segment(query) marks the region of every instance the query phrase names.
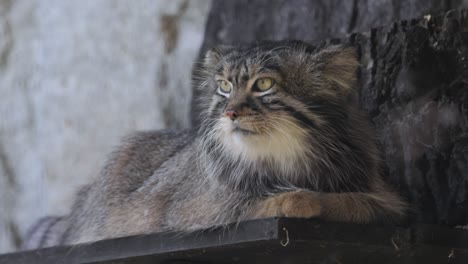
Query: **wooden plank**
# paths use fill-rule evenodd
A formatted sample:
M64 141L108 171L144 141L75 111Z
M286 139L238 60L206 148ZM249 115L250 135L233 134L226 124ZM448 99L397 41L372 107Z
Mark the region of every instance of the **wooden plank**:
M272 218L242 222L237 225L229 225L223 228L216 228L189 233L164 233L125 237L100 241L94 243L50 248L7 254L0 257L0 264L13 263L179 263L380 263L468 263L468 231L427 225L420 225L409 227L401 227L378 225L367 225L327 222L315 220L280 218Z

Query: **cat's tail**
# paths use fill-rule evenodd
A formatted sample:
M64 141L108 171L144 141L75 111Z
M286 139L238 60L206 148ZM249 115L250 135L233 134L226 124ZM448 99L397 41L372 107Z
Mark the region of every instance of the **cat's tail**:
M23 243L20 250L30 250L40 248L55 246L60 244L62 235L65 228L66 222L65 217L48 216L42 218L34 225L30 228L23 240Z

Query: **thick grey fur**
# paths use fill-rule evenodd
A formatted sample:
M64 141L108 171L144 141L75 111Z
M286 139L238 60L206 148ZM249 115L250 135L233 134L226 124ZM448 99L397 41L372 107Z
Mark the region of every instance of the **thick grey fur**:
M246 219L279 215L299 217L316 216L338 221L367 222L388 218L397 219L404 213L404 203L383 181L379 171L379 159L372 130L368 124L366 116L359 111L351 99L355 96L358 62L354 50L336 46L331 46L318 50L301 41L265 42L239 47L218 47L208 53L195 80L202 90L203 122L199 131L157 131L141 132L129 137L112 155L95 181L81 189L69 214L59 218L50 218L33 228L26 240L24 249L86 242L120 236L173 230L188 231L241 221ZM276 144L275 135L290 138L293 147L296 142L302 153L285 156L288 164L276 159L285 153L269 153L255 157L260 150L247 150L247 155L229 138L268 137L271 144ZM264 72L276 80L273 92L264 96L248 87L249 80ZM233 132L225 132L231 126L225 114L227 110L237 111L241 122L245 122L244 130L234 131L238 124L232 126ZM233 85L229 97L221 94L214 76L223 76ZM288 125L279 123L282 119L292 123ZM285 151L294 148L286 144ZM275 130L279 126L288 131ZM221 119L226 126L220 126Z

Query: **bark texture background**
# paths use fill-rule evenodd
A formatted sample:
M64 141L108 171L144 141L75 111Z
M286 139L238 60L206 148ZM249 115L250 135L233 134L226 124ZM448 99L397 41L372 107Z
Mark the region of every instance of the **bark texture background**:
M350 44L357 48L361 57L361 86L359 92L360 106L368 113L377 130L380 145L385 162L384 170L385 176L411 203L415 221L454 225L467 223L468 219L468 45L468 27L467 12L454 11L444 14L448 9L467 6L463 1L400 1L378 0L330 1L271 1L265 0L228 2L215 0L211 9L201 55L209 48L217 44L233 44L264 40L299 39L318 44L327 39ZM194 105L193 118L196 124L197 105ZM439 14L440 16L423 16L428 14Z
M416 220L428 223L455 225L466 224L468 220L468 62L468 11L454 11L438 17L428 16L422 19L408 21L372 30L367 33L354 35L346 39L360 50L362 63L360 99L361 106L368 112L377 130L385 161L385 173L389 180L406 196L413 206Z

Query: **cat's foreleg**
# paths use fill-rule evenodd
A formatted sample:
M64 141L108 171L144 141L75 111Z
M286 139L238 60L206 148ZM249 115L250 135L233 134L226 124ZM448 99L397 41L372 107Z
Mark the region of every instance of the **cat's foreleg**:
M397 220L403 216L405 208L405 203L400 200L399 196L391 192L383 190L367 193L356 192L334 193L323 193L304 190L283 193L261 200L253 210L252 214L253 218L284 217L293 217L308 218L317 217L328 220L346 222L365 223L383 219L392 219Z

